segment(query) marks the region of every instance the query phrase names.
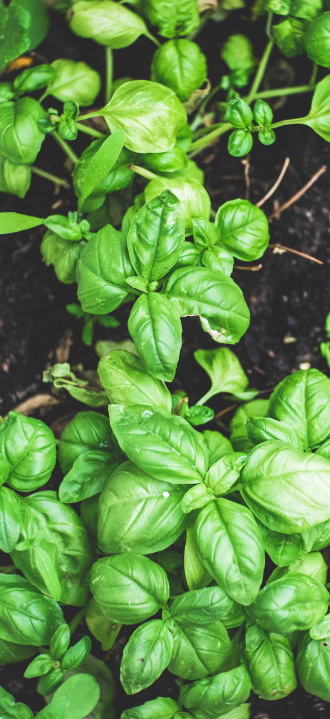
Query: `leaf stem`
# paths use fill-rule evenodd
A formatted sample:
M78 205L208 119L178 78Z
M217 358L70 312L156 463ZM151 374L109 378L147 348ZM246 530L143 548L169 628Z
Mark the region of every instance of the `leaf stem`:
M80 624L84 617L86 613L86 606L79 611L75 615L69 624L70 632L71 636L73 635L79 624Z
M190 148L192 152L202 149L212 141L233 128L233 125L230 123L223 123L205 136L199 139L192 143L191 148ZM193 156L189 154L189 157Z
M75 152L73 150L66 141L62 138L60 136L56 131L52 131L51 135L67 156L75 165L77 163L79 159Z
M77 127L79 131L84 132L84 133L96 138L106 138L107 136L106 134L92 128L79 122L76 122L76 127Z
M113 72L113 53L110 47L106 46L105 49L105 106L109 103L111 96L112 92Z
M269 59L274 46L274 42L273 38L270 38L266 46L258 68L246 100L249 105L254 99L258 91L260 85L264 76Z
M278 88L262 91L255 94L254 100L258 99L287 96L308 92L312 92L315 88L315 83L313 84L310 83L305 85L293 87L293 88L287 87L289 88ZM247 101L247 99L244 100Z
M133 165L129 165L127 166L137 174L147 179L156 179L158 176L154 173L146 169L139 166Z
M62 185L62 186L67 188L70 186L69 185L68 181L53 174L34 166L29 167L34 174L44 178L58 185Z

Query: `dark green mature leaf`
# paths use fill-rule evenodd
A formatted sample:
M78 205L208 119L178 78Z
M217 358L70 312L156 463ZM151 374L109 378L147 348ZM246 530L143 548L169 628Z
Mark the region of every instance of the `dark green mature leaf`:
M158 28L159 34L167 38L171 38L184 35L188 35L194 32L197 28L199 24L199 16L197 0L175 0L172 2L169 0L147 0L144 4L144 12L150 22Z
M93 565L91 573L91 590L95 599L106 616L118 622L130 625L143 621L157 612L160 607L165 608L169 595L169 585L166 573L159 565L144 556L138 554L128 553L100 559Z
M91 450L84 453L76 459L73 466L65 476L59 487L59 497L62 503L74 503L88 498L100 493L102 490L106 481L121 461L119 457L110 453L108 455L104 452L96 450Z
M226 627L239 626L244 620L244 614L241 610L222 588L218 586L212 586L196 590L192 590L176 598L173 602L170 609L171 614L176 621L195 623L201 625L208 624L213 621L218 620Z
M150 282L161 279L175 264L182 249L185 237L183 217L180 203L176 196L169 190L165 190L160 195L149 202L138 211L132 221L127 237L128 249L132 265L136 273Z
M195 484L202 481L206 471L208 459L206 447L198 432L194 429L182 418L160 410L155 410L152 406L138 405L131 407L116 405L109 408L111 425L121 447L127 456L142 470L154 478L174 484Z
M273 633L268 633L256 625L250 625L247 629L245 637L245 648L244 655L247 663L247 667L251 680L253 691L266 700L274 700L283 698L292 692L296 688L297 682L295 674L294 657L292 649L288 638L282 635Z
M218 499L208 504L199 511L195 525L195 535L197 546L203 562L207 570L215 580L227 593L230 597L239 603L245 605L251 604L257 596L262 581L264 566L264 550L256 522L251 512L245 507L227 499Z
M187 519L181 509L181 501L184 494L184 488L176 487L166 482L155 481L149 476L135 466L132 462L128 461L120 465L107 481L99 500L98 531L98 542L101 549L106 553L112 554L124 552L132 552L144 554L161 551L175 542L185 529Z
M176 136L186 123L186 113L182 105L173 91L163 85L153 82L141 80L134 80L123 84L115 92L110 101L100 113L105 119L112 133L119 128L125 131L125 147L135 152L146 153L164 152L170 150L175 144Z
M184 706L192 710L195 719L201 719L214 718L231 711L236 707L245 702L250 693L251 687L251 682L246 668L243 664L233 669L199 681L186 685L182 688L180 695L180 699Z
M165 384L161 381L151 376L146 371L140 359L134 353L119 349L112 351L101 359L98 366L98 372L102 384L111 404L123 404L128 405L141 404L145 403L149 405L153 404L157 407L170 411L171 409L171 395Z
M236 257L242 260L249 261L258 259L264 254L269 242L269 231L267 218L263 211L246 200L233 200L227 202L220 207L216 216L215 222L220 232L220 243L230 252Z
M207 75L207 67L206 58L197 44L187 39L180 39L170 40L162 45L155 53L152 60L151 71L151 79L169 87L174 90L182 102L187 101L193 91L198 89L205 82Z
M19 716L19 719L33 719L34 714L30 708L25 704L19 702L15 702L14 697L2 687L0 687L0 699L3 719L15 719Z
M177 702L170 698L158 697L157 698L146 702L143 705L125 710L121 715L121 719L173 719L174 716L179 709Z
M250 454L241 474L242 495L247 504L261 521L270 529L284 534L300 532L329 519L330 489L330 465L329 461L312 453L308 454L285 445L281 441L266 441L255 447Z
M24 416L15 412L9 412L7 420L0 425L0 452L5 458L10 466L10 470L7 482L13 488L25 492L34 490L46 483L50 477L56 461L56 447L54 435L50 429L40 420Z
M67 241L51 230L47 230L43 238L41 245L41 252L46 265L48 266L53 264L55 273L60 282L70 284L76 281L76 269L78 260L82 249L86 241Z
M124 649L120 670L120 676L121 682L127 694L134 694L148 687L156 680L169 664L172 655L173 647L173 637L167 625L161 620L154 620L142 625L132 634Z
M270 529L257 520L266 552L274 563L280 567L285 567L296 560L308 551L305 544L303 537L306 532L301 534L295 533L285 534Z
M330 12L320 12L322 13L317 17L308 25L304 39L305 50L309 58L311 59L319 65L329 68L329 55L330 45L329 40L330 18ZM323 3L319 0L318 10L322 11L322 7ZM307 1L304 5L308 5ZM307 19L312 19L311 17Z
M87 411L85 412L78 412L75 416L66 426L62 433L59 445L59 461L63 473L67 473L72 467L77 458L81 457L85 452L96 451L111 461L111 454L118 453L118 446L112 433L109 424L108 418L94 411Z
M330 688L329 683L330 661L330 636L320 639L311 639L307 634L302 636L298 644L297 667L299 678L305 690L328 702L330 701Z
M245 332L249 324L249 312L241 291L232 279L223 273L200 267L191 268L185 267L174 271L165 284L164 291L181 316L196 315L200 316L202 328L217 342L231 344L236 343Z
M203 678L218 671L230 653L230 640L226 629L220 621L209 621L207 624L199 625L196 620L192 622L181 620L176 620L171 630L173 637L173 652L171 660L168 666L169 671L181 678L191 680Z
M4 234L22 231L29 229L42 225L44 221L42 218L35 217L14 212L4 212L0 214L1 227L0 228L0 234Z
M64 623L64 619L61 608L53 599L42 594L24 578L16 575L0 574L0 638L22 645L40 646L44 644L48 645L55 630L59 626Z
M36 648L32 646L24 645L20 645L0 638L0 661L2 665L11 663L15 663L30 658L36 652ZM0 697L1 699L1 692Z
M314 579L302 574L288 573L283 577L266 585L260 592L256 600L247 610L248 614L252 621L267 631L282 634L288 634L298 630L305 631L321 620L328 610L329 593L321 583Z
M272 573L267 581L268 583L284 576L288 573L301 573L316 580L326 586L328 567L320 552L309 552L291 563L286 567L277 567Z
M15 492L3 486L0 490L0 549L5 552L10 552L14 547L19 538L21 518L21 506L20 497Z
M24 52L34 49L45 37L48 31L49 22L46 7L40 0L12 0L8 8L3 3L0 10L1 45L0 58L0 71L11 61L14 60Z
M179 313L167 297L154 291L147 294L142 294L136 301L131 311L128 322L128 329L141 359L150 375L164 381L173 381L179 358L182 340L182 330Z
M118 130L104 141L92 158L88 165L78 202L80 209L86 200L101 183L108 174L117 160L123 147L125 136L122 130Z
M128 294L129 288L126 282L126 278L132 275L133 271L129 260L124 236L110 225L106 225L90 240L81 253L77 268L78 296L84 311L93 314L106 314L112 311L121 304Z
M54 492L39 492L22 500L22 513L20 543L11 553L11 557L16 565L34 585L44 592L52 594L55 589L57 594L55 598L64 603L76 606L84 606L88 595L88 573L93 560L91 548L86 531L79 517L74 510L58 501ZM53 585L49 586L49 577L53 580Z
M44 110L38 102L32 98L25 97L13 102L1 103L0 134L0 148L3 154L12 162L16 164L32 164L35 160L39 152L45 136L39 129L37 120L45 118L46 114Z

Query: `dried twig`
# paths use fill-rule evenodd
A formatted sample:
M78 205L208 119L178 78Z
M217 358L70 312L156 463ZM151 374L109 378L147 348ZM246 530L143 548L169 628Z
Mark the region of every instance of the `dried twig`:
M214 418L214 420L216 420L222 416L226 414L237 407L239 403L235 402L237 403L233 404L217 413Z
M260 265L252 266L246 266L248 267L242 266L234 265L234 269L248 271L260 271L258 270L262 269L262 264L258 264Z
M248 157L244 159L241 161L244 168L244 175L246 187L245 198L247 200L249 200L250 194L250 177L249 173L250 169L250 165L249 156Z
M14 411L23 415L28 416L32 412L37 409L41 407L45 407L59 404L60 400L49 394L43 394L38 394L31 397L26 400L13 408L13 412Z
M286 156L283 166L279 175L277 179L273 185L263 198L256 203L256 207L261 207L274 193L280 184L287 170L290 163L290 158Z
M328 166L323 165L304 186L296 193L286 202L282 205L274 212L269 216L269 220L275 219L279 219L283 211L287 209L298 200L299 200L301 196L305 194L308 189L317 181L320 176L326 172Z
M324 264L321 260L317 259L310 255L282 245L283 244L277 243L269 245L269 248L273 248L273 254L282 254L286 252L289 252L297 255L312 261L320 265Z

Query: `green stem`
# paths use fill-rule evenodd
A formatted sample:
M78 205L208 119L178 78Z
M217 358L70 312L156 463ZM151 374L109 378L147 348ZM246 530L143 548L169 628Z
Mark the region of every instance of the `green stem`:
M111 47L105 47L105 62L106 66L105 71L105 106L109 103L111 96L112 92L113 72L113 53Z
M69 145L64 139L60 137L56 131L53 131L51 135L67 156L75 165L77 163L79 159L78 157Z
M76 122L76 127L77 127L79 131L84 132L84 133L96 138L100 138L104 139L108 136L106 134L96 130L79 122Z
M77 121L78 122L83 120L90 119L96 117L102 116L102 109L95 111L87 114L78 116Z
M209 391L196 402L196 405L204 405L209 399L213 397L215 393L210 389Z
M148 37L157 47L161 47L161 43L149 32L145 33L145 34L147 38Z
M270 126L272 130L283 126L299 124L305 124L307 117L302 117L304 118L297 118L285 120L274 123ZM259 128L253 128L252 131L253 132L259 131Z
M77 613L73 618L69 624L70 632L71 636L73 635L79 624L80 624L84 617L86 613L86 606L79 611Z
M156 179L158 176L154 173L146 169L139 166L133 165L129 165L129 168L135 172L137 174L147 179Z
M317 76L319 67L314 61L313 63L313 67L309 82L311 85L316 83Z
M30 166L31 171L35 174L48 180L56 184L61 185L65 187L69 187L69 183L64 179L57 177L57 176L46 171L34 166Z
M312 92L315 88L315 84L308 84L306 85L298 86L291 88L278 88L270 90L267 90L257 93L254 98L255 100L258 99L287 96L308 92Z
M247 104L250 104L254 99L258 91L260 85L264 76L269 59L274 45L274 39L270 38L266 46L258 68L251 87L246 100Z
M223 123L213 131L207 134L207 135L192 143L190 150L193 152L201 149L205 146L218 137L232 129L233 127L231 123Z

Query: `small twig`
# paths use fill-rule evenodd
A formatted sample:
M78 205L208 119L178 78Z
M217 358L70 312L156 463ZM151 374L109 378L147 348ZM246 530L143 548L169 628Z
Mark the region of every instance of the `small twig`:
M258 264L260 265L252 266L253 267L249 266L245 267L246 266L240 266L234 265L234 269L248 271L260 271L258 270L262 269L262 264Z
M222 416L226 414L237 407L239 403L235 403L217 413L214 418L214 420L216 420Z
M279 207L277 211L271 214L268 219L270 220L274 219L279 219L283 211L287 209L304 195L309 188L317 181L320 176L326 172L328 166L323 165L304 186L294 195L285 203Z
M248 157L244 159L241 161L243 166L244 166L244 175L246 187L245 198L247 200L249 200L250 194L250 175L249 177L250 166L249 155Z
M324 263L318 259L317 259L310 255L296 250L295 249L286 247L279 243L277 243L269 245L269 248L273 248L274 251L273 254L282 254L286 252L289 252L295 254L304 258L312 261L320 265L323 265Z
M31 397L13 408L13 412L14 411L23 415L27 416L36 409L37 409L43 406L49 406L56 405L61 402L50 394L38 394Z
M274 193L280 184L287 170L290 163L290 158L286 156L283 166L279 175L277 179L273 185L263 198L256 203L256 207L261 207Z

